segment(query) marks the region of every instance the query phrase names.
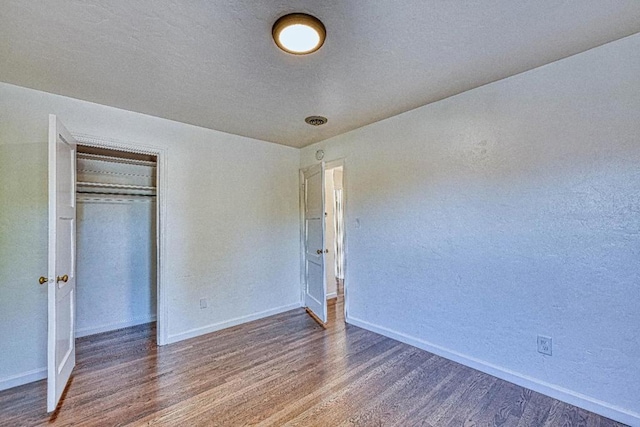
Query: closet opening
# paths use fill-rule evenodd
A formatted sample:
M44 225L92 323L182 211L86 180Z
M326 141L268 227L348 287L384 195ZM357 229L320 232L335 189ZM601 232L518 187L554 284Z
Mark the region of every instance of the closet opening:
M158 255L157 156L153 155L78 144L76 163L76 279L76 338L112 331L133 326L147 324L154 329L158 311Z

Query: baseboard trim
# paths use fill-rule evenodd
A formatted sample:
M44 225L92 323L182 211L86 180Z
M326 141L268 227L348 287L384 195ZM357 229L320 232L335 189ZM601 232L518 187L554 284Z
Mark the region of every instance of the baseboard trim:
M326 295L326 299L329 300L335 298L337 298L337 292L332 292L334 293L329 293Z
M45 367L19 374L0 379L0 391L8 389L47 378L47 368Z
M432 353L445 358L504 380L532 390L556 399L579 407L630 426L640 426L640 414L632 412L611 404L541 380L474 358L394 330L371 323L348 315L345 322L379 334Z
M134 326L155 321L158 316L154 315L152 316L147 316L139 318L135 318L122 322L113 323L96 327L87 328L81 329L76 329L76 338L79 338L92 335L115 330Z
M278 314L301 307L301 303L297 302L295 303L256 313L235 318L222 322L198 328L195 328L181 333L168 336L167 344L175 343L183 340L214 332L241 324L260 319Z

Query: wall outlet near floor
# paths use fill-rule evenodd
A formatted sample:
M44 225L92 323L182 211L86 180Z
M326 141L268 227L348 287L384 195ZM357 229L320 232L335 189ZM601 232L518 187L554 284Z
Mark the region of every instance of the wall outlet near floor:
M551 356L552 354L552 338L550 337L538 335L537 338L537 351L540 353L545 354Z
M200 309L206 309L208 305L207 302L207 298L201 298L200 301Z

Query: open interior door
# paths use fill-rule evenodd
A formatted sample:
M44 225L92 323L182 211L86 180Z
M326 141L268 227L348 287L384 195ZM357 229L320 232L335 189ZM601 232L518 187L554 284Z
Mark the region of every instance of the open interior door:
M304 266L304 303L308 313L323 326L327 323L327 311L325 269L325 228L324 163L309 168L303 171L303 179L304 183L303 190Z
M76 250L76 190L76 141L58 120L55 115L49 115L49 220L48 275L48 356L47 405L48 412L54 412L75 365L75 319L76 281L75 270Z

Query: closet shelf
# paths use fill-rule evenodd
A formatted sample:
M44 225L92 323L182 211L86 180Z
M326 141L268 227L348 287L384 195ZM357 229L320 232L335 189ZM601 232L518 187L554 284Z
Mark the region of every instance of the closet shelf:
M101 162L114 163L119 163L133 165L147 166L152 168L156 167L156 161L138 160L125 158L94 154L84 153L77 153L77 159L86 160L92 160Z
M146 190L155 191L156 188L153 186L146 186L123 184L102 183L90 182L77 182L77 186L80 187L102 188L107 189L117 189L140 190Z

